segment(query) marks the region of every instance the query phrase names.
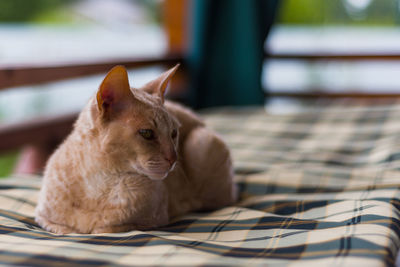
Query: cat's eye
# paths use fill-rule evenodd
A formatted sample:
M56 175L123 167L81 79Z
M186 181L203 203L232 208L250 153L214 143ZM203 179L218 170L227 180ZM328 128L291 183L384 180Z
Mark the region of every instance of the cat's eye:
M174 129L171 134L171 136L174 140L176 138L178 133L176 129Z
M153 140L155 138L154 131L150 129L141 129L138 131L139 133L144 139L149 140Z

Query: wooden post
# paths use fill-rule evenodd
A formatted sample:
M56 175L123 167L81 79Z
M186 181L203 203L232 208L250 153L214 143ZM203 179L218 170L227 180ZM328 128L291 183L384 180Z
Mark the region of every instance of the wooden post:
M46 162L52 151L54 147L50 148L47 144L36 144L34 145L28 145L23 148L20 155L14 170L14 173L19 174L40 174L43 172Z
M165 0L163 8L163 19L164 25L167 35L169 47L169 53L175 53L182 54L187 51L188 41L188 36L187 32L189 26L190 28L188 17L190 1L188 0Z

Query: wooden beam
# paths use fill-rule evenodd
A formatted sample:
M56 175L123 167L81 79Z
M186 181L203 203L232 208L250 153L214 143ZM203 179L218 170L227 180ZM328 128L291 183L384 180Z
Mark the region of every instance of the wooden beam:
M5 66L0 64L0 89L33 84L48 82L69 78L77 77L99 73L106 72L116 65L123 65L129 68L136 68L154 65L172 65L183 61L182 56L177 54L170 54L162 57L152 58L151 57L145 58L135 58L123 60L112 60L101 62L78 62L73 64L63 65L57 65L21 66Z
M73 124L77 117L77 113L71 113L66 115L54 116L37 119L22 123L4 124L0 124L0 151L5 151L21 147L30 144L46 144L53 143L55 145L71 132Z
M303 98L362 98L367 99L365 98L372 99L387 99L400 98L400 93L374 93L352 92L340 92L336 93L324 92L297 92L283 91L281 92L266 92L265 95L267 97L280 97Z
M167 33L168 45L169 52L174 53L184 53L187 51L188 39L189 15L189 7L192 1L186 0L165 0L163 4L163 24Z
M322 60L333 60L354 61L358 61L363 60L368 61L372 60L375 61L379 60L386 61L393 61L400 60L400 54L340 54L318 53L287 53L289 54L281 53L265 53L265 57L269 59L292 60L305 60L309 61Z

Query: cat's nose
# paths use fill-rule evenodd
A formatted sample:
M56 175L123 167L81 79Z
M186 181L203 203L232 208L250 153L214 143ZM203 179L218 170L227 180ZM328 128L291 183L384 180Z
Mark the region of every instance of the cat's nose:
M175 151L172 151L170 152L165 155L165 159L170 163L170 166L174 166L172 165L176 162L177 158L177 155Z

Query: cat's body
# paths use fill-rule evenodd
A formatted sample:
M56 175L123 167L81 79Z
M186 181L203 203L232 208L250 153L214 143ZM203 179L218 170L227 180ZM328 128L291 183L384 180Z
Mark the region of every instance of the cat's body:
M125 70L118 67L109 73L100 88L96 98L92 99L81 113L71 134L50 158L45 170L43 183L36 212L36 221L46 230L63 234L72 232L79 233L119 232L135 229L149 229L167 224L170 218L183 214L192 210L213 209L229 205L235 201L235 189L232 179L232 166L229 151L224 143L210 130L206 128L201 120L192 112L177 104L163 100L166 84L176 70L169 71L140 90L126 88L127 84Z

